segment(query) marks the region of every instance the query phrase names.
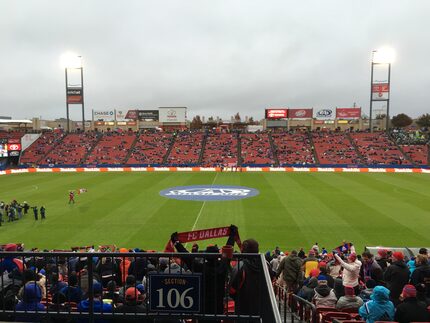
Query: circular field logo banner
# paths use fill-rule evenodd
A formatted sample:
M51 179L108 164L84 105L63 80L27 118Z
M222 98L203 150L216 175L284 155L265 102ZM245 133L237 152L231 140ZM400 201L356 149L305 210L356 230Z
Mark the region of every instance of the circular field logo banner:
M258 195L259 191L256 189L247 187L239 186L215 185L194 185L192 186L182 186L174 187L160 191L160 195L164 197L180 200L203 201L220 201L237 200L252 197Z

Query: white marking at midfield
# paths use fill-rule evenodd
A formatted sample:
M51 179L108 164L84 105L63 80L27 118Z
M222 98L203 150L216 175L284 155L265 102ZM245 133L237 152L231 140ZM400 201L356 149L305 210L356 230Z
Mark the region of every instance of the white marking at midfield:
M194 230L199 219L201 215L206 202L207 201L204 201L195 221L191 230L191 231L195 231ZM217 172L211 185L212 186L213 186L216 180L219 173ZM185 248L187 245L186 243Z
M38 186L37 185L33 185L33 187L36 191L38 188Z

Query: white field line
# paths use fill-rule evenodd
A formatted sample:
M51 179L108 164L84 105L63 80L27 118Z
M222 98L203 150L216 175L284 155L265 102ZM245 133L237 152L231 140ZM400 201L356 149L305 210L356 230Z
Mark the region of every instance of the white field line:
M204 201L197 216L192 228L191 231L194 231L195 228L201 215L203 210L206 203L206 201ZM217 172L211 185L212 186L213 186L218 176L219 172ZM185 247L187 246L187 243L186 242Z

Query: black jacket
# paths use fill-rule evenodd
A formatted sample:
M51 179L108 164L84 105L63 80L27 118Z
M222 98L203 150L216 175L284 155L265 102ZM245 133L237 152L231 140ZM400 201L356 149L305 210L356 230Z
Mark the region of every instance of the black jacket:
M427 265L421 265L416 268L413 273L411 277L411 284L415 285L422 284L424 285L425 291L425 296L430 299L430 264L425 264Z
M400 323L419 322L427 322L430 320L430 316L424 304L418 302L416 298L407 298L396 307L396 311L395 313L394 320Z
M235 300L235 310L237 314L241 314L256 315L261 312L262 301L261 297L265 282L263 274L263 269L261 263L260 258L253 258L251 259L245 259L241 261L233 268L230 285L230 291Z
M396 305L399 301L399 297L405 284L407 284L409 280L409 269L403 261L395 261L387 268L384 274L384 279L386 283L386 287L390 290L390 298Z

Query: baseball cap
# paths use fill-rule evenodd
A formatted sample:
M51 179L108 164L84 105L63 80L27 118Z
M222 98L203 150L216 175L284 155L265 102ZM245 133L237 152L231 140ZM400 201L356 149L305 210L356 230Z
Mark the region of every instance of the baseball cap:
M125 297L128 300L134 300L140 295L141 295L140 291L136 288L135 287L131 287L126 290Z

